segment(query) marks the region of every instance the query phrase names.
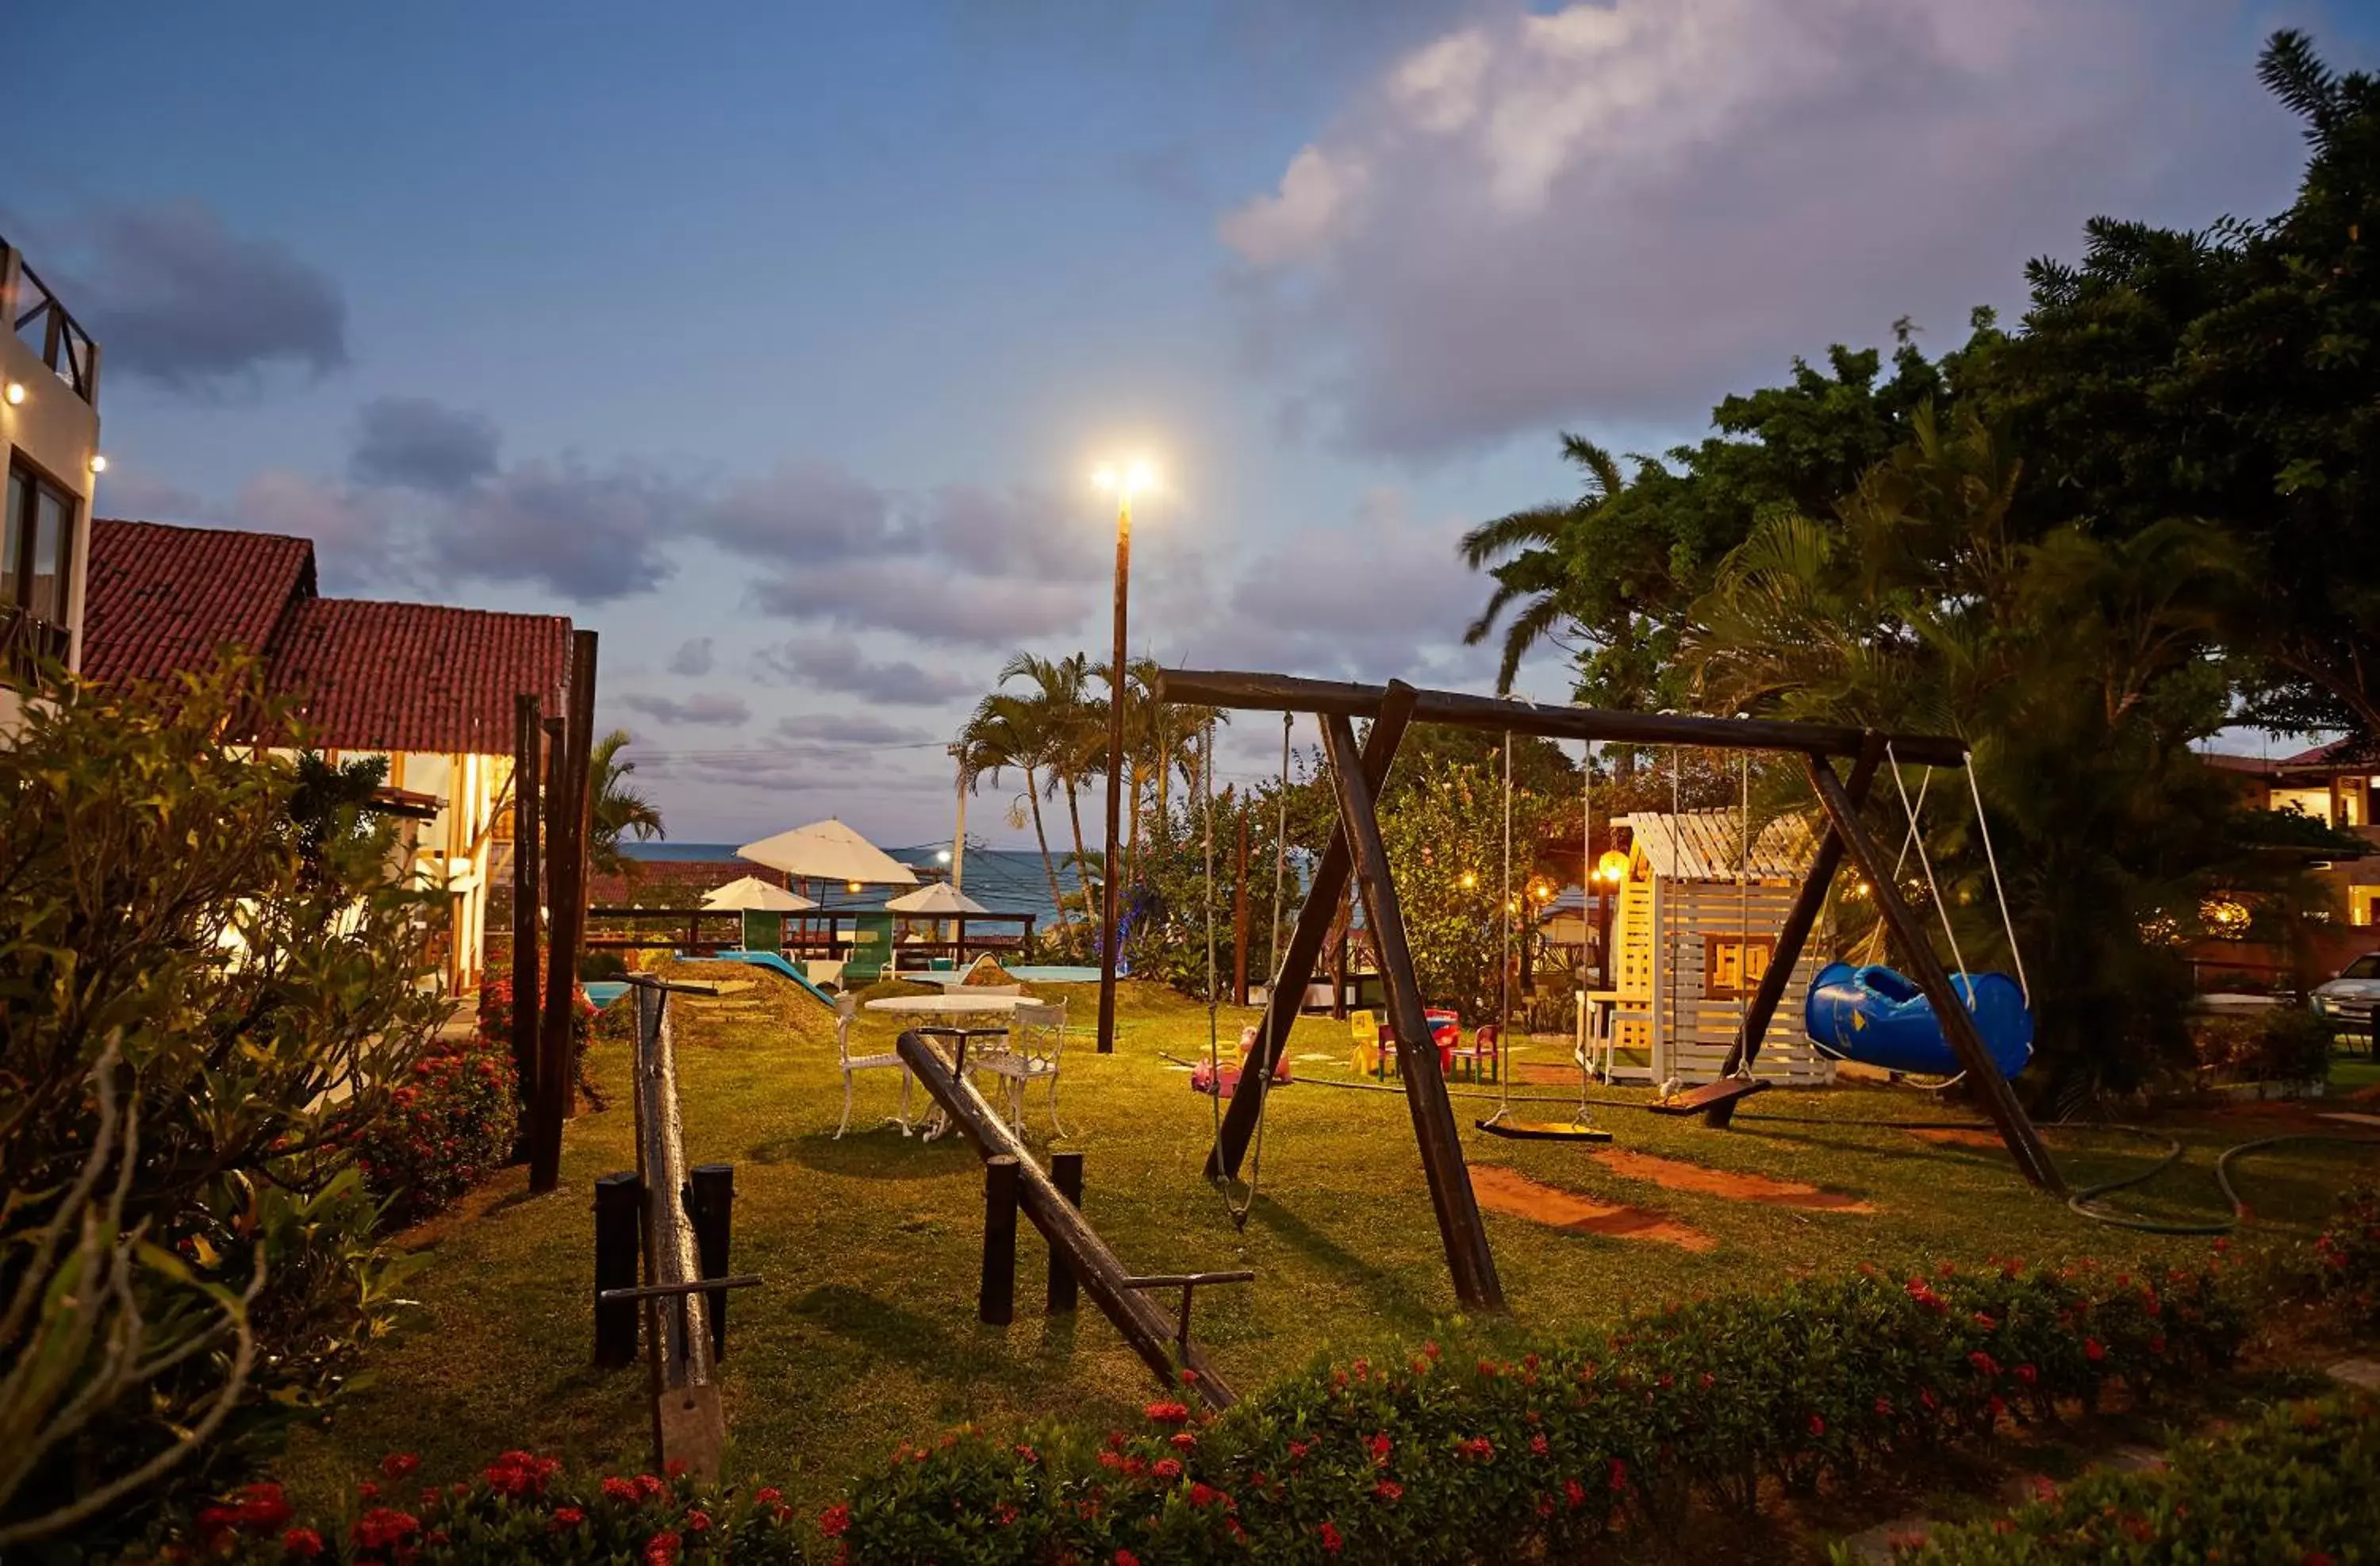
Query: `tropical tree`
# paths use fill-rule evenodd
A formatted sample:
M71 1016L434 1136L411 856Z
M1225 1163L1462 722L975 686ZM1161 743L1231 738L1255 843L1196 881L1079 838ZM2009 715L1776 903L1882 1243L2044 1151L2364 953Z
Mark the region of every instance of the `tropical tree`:
M1037 709L1029 702L996 692L983 697L964 726L958 745L961 767L969 793L982 781L998 786L1003 772L1013 768L1024 775L1024 792L1010 803L1009 816L1012 825L1022 825L1028 815L1048 880L1052 906L1062 919L1065 905L1042 816L1039 771L1049 748L1047 736L1038 729Z
M597 741L589 754L589 862L591 868L601 873L634 873L634 864L619 849L624 835L632 834L640 842L665 835L663 818L652 802L627 783L636 763L620 759L620 753L632 740L625 729L615 729Z
M1087 656L1079 651L1056 660L1020 650L1001 669L1000 685L1004 687L1014 681L1025 681L1026 689L1016 698L1032 710L1026 730L1040 738L1047 795L1065 800L1074 845L1074 861L1078 887L1087 887L1089 862L1081 820L1079 794L1087 776L1104 771L1104 724L1087 695L1090 671Z

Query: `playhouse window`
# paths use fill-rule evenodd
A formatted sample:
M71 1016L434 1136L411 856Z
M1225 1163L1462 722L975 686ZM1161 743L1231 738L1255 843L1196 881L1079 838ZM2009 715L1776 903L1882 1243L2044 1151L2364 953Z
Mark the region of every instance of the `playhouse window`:
M1774 943L1774 936L1742 937L1708 935L1705 937L1705 994L1713 998L1733 998L1746 994L1767 971Z

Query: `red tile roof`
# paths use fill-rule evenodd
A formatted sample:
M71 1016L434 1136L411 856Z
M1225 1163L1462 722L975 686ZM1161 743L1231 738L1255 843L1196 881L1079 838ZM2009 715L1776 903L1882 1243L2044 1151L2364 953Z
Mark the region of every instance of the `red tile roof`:
M89 552L82 667L84 676L98 680L152 679L209 665L225 646L268 652L282 619L297 600L315 593L313 545L304 539L225 529L192 528L133 521L99 520L93 526Z
M565 617L480 611L435 605L317 598L299 603L291 630L271 662L273 691L292 696L316 743L333 748L507 754L514 748L515 697L524 693L540 696L548 713L559 714L568 669L573 627Z
M540 695L549 714L559 714L566 683L573 625L565 617L319 597L311 541L257 533L102 519L93 522L82 672L91 679L152 678L207 666L225 644L255 650L266 659L268 689L293 698L317 745L338 749L509 754L514 747L515 697L522 693Z

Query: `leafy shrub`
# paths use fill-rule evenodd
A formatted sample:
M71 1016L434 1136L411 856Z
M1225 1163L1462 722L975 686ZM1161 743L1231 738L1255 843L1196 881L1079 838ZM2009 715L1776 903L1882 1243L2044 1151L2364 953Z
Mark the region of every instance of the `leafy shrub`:
M1961 1562L1972 1566L2046 1560L2128 1562L2152 1560L2316 1562L2359 1560L2380 1536L2380 1488L2370 1477L2380 1469L2380 1407L2368 1400L2338 1399L2275 1410L2251 1426L2173 1449L2166 1472L2094 1475L1989 1524L1943 1528L1895 1555L1903 1563Z
M2334 1219L2313 1244L2319 1282L2325 1293L2341 1305L2354 1322L2367 1329L2380 1329L2380 1188L2360 1184L2342 1195Z
M204 677L88 688L60 675L0 751L6 870L0 877L0 1555L58 1531L124 1523L160 1486L236 1459L249 1439L328 1396L354 1346L385 1324L401 1263L372 1242L373 1209L351 1167L355 1143L392 1108L391 1090L435 1025L441 1003L420 990L426 898L395 878L389 830L355 805L362 780L225 745L223 736L282 729L286 714L261 698L251 665L237 661Z
M492 968L484 974L479 996L476 1027L479 1039L501 1050L506 1058L516 1098L523 1091L521 1072L533 1062L534 1045L525 1050L516 1046L514 1037L514 975ZM572 1041L575 1088L598 1108L603 1107L603 1098L587 1074L586 1056L593 1038L598 1013L583 989L574 988Z
M372 1123L358 1139L357 1153L368 1187L385 1206L387 1222L402 1227L439 1212L506 1163L518 1123L517 1083L508 1048L497 1041L476 1038L423 1050L409 1065L410 1079L391 1091L391 1111Z
M2255 1016L2211 1016L2195 1019L2191 1029L2196 1062L2236 1081L2302 1082L2326 1080L2332 1038L2329 1026L2309 1007L2277 1005Z
M818 1518L792 1528L768 1489L745 1501L698 1497L654 1479L525 1483L517 1453L381 1529L416 1546L421 1565L516 1559L525 1545L569 1534L568 1559L631 1558L672 1534L663 1558L795 1561L809 1548L849 1561L1463 1560L1572 1557L1607 1534L1671 1534L1692 1504L1748 1511L1767 1480L1801 1492L1889 1459L1991 1438L2004 1422L2040 1420L2120 1385L2137 1398L2185 1382L2229 1358L2241 1328L2210 1274L2175 1272L2160 1280L2009 1269L1895 1281L1873 1274L1639 1315L1609 1337L1555 1344L1514 1360L1453 1364L1432 1343L1402 1364L1317 1365L1210 1418L1172 1397L1149 1403L1141 1428L1104 1434L1055 1426L1006 1440L966 1428L929 1448L905 1447ZM248 1533L221 1512L196 1526L238 1561L282 1561L284 1516ZM354 1525L310 1533L339 1560L382 1560Z

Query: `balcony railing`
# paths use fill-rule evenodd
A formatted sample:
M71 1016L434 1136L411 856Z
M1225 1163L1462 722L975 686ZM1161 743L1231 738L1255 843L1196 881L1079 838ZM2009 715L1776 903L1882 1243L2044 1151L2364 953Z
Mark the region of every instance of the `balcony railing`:
M18 272L21 281L9 324L17 336L39 356L43 363L87 403L94 401L98 355L96 342L30 266L19 261ZM0 237L0 257L5 257L11 248Z

